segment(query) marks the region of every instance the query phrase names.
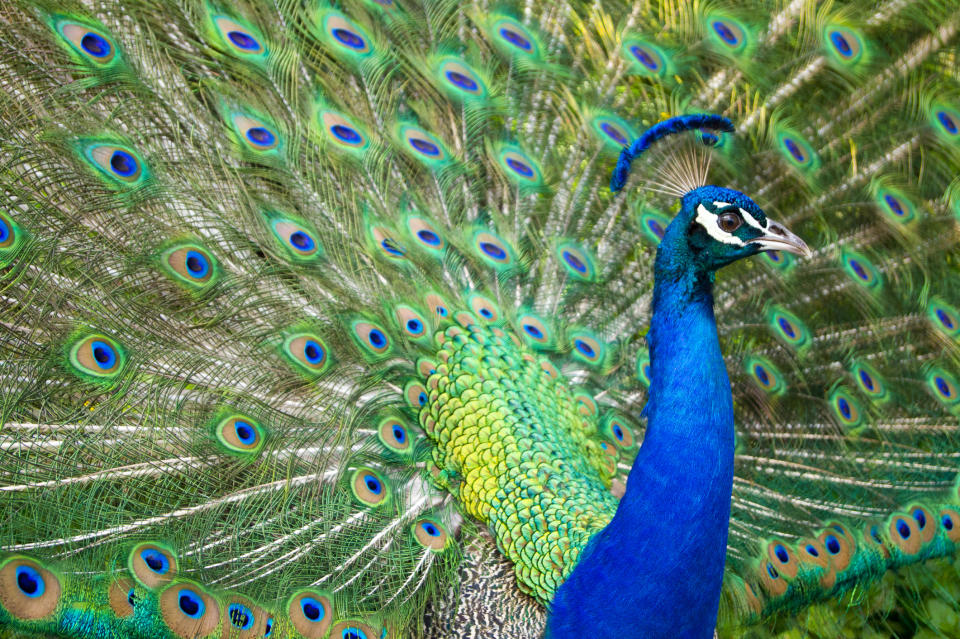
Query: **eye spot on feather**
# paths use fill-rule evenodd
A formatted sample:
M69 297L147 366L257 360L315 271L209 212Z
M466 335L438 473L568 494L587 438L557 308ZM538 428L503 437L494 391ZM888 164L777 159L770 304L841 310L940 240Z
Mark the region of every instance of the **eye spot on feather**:
M306 639L321 639L326 633L332 622L333 611L330 599L326 593L317 591L302 591L297 593L291 598L287 608L289 617L295 629Z
M271 126L260 120L247 115L238 114L232 117L233 125L241 138L250 149L260 152L276 149L280 144L279 136Z
M137 594L134 581L127 577L119 577L111 582L108 591L108 602L113 613L119 618L126 618L133 614L139 598Z
M188 243L175 245L165 250L161 256L161 265L166 273L179 283L186 284L193 288L189 290L198 290L209 286L217 279L218 271L218 265L211 253L196 244Z
M389 353L391 349L391 342L385 330L380 326L371 322L360 320L355 320L352 324L351 329L353 337L366 354L379 357Z
M441 61L437 68L438 74L445 82L447 91L451 96L459 98L477 98L484 97L487 92L483 82L478 74L463 62L455 59L446 59Z
M495 268L502 269L510 267L514 261L512 249L506 242L492 233L483 231L475 232L473 240L474 249L479 257L485 262Z
M432 253L438 253L444 250L446 246L444 239L434 225L422 217L412 216L407 219L407 228L411 236L420 247Z
M412 529L413 534L417 542L424 548L437 552L444 550L446 548L449 537L445 527L437 521L433 519L426 518L419 520L413 524Z
M487 322L497 322L500 318L500 311L497 305L490 299L482 295L474 293L469 296L468 301L471 310Z
M74 342L69 351L69 361L74 371L81 375L94 377L94 380L115 378L122 370L126 361L125 353L118 343L102 334L89 335Z
M142 163L136 152L129 148L113 144L91 144L86 147L84 151L85 156L93 163L95 168L102 174L117 183L124 186L135 186L140 183L145 176Z
M748 35L745 26L739 22L727 16L715 14L707 17L707 30L712 41L724 51L734 54L742 53L748 45Z
M960 542L960 512L953 508L946 508L940 511L939 516L940 525L947 537L950 541L956 543Z
M160 609L162 617L168 628L176 635L184 639L193 639L210 635L220 625L220 608L215 599L199 586L191 582L173 582L160 595Z
M382 635L372 627L356 620L339 621L331 630L331 639L379 639Z
M244 57L261 56L266 55L266 49L262 43L259 35L255 33L251 27L242 25L238 21L222 16L214 16L213 21L215 26L224 42L229 46L233 53L238 54Z
M253 613L250 608L240 603L232 603L228 606L227 615L231 625L240 630L248 630L252 628L255 622L255 618Z
M326 370L330 362L326 345L318 336L310 333L298 333L289 336L285 339L282 352L287 359L296 365L300 371L311 374L318 374Z
M2 211L0 211L0 265L4 265L3 256L8 252L12 253L12 250L18 242L20 238L19 227Z
M497 158L500 165L504 170L505 175L513 182L527 186L536 186L540 184L542 178L539 165L517 146L506 145L501 148Z
M526 343L536 348L551 348L554 342L553 333L544 320L532 313L528 313L520 316L517 320L522 330L521 335Z
M573 347L572 354L574 358L587 364L596 365L602 363L605 353L605 349L597 339L585 332L575 331L570 334L571 343Z
M262 446L264 439L264 433L262 427L254 420L248 417L240 415L230 415L219 421L215 429L216 440L230 452L248 455L258 452Z
M137 545L132 549L128 557L128 568L136 580L145 587L152 590L157 588L171 581L176 575L178 571L178 563L173 551L161 544L150 542L146 542Z
M842 388L837 388L831 394L829 401L835 415L839 420L842 426L849 428L857 427L862 423L862 410L859 404L849 392Z
M523 51L528 52L532 50L532 45L531 41L519 33L515 30L503 26L498 32L501 38L507 43Z
M113 61L116 55L116 48L111 38L104 32L87 25L71 21L63 20L58 23L56 27L58 32L71 48L88 60L99 65L106 65Z
M916 554L921 549L923 542L917 521L910 515L896 513L889 518L887 527L890 540L899 550L908 555Z
M573 243L566 242L558 246L556 253L560 263L563 267L566 275L577 281L586 282L591 282L595 280L596 276L596 272L592 256L583 248Z
M22 556L12 556L0 563L0 604L14 619L25 620L39 620L47 617L55 611L59 603L61 592L61 585L59 579L38 561Z
M400 305L395 308L394 315L398 325L405 336L410 339L414 340L418 340L425 337L427 333L427 324L426 319L411 307L404 305Z
M405 388L404 393L408 405L416 410L418 410L426 405L429 398L424 385L418 382L409 382Z
M275 236L280 242L287 254L292 258L299 261L311 260L319 255L319 246L314 237L314 232L298 222L283 218L274 218L270 224Z
M339 57L355 62L371 55L374 51L371 38L354 22L338 11L328 9L319 13L318 20L325 37L324 41L329 45L328 50Z
M643 75L662 76L666 74L666 55L657 47L648 43L639 41L629 41L625 43L626 45L627 59L634 63L633 67Z
M929 112L929 116L935 129L942 138L954 144L960 138L960 112L948 105L941 103L937 103L932 106Z
M390 496L390 492L387 482L375 471L368 468L359 468L353 472L351 480L351 486L355 497L364 504L370 506L378 506L386 503Z
M616 447L625 451L633 450L636 443L633 433L635 428L630 424L621 416L614 413L607 414L601 423L601 435L613 441Z
M381 443L387 448L395 453L404 454L408 453L411 449L411 438L407 426L398 419L392 417L381 420L378 429L378 437Z
M797 561L793 551L787 544L779 541L772 541L767 544L767 560L778 573L789 579L796 577L798 569Z

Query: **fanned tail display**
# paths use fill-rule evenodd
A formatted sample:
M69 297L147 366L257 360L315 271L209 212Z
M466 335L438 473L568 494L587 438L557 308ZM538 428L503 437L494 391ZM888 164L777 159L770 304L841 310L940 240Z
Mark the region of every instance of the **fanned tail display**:
M960 13L954 0L502 3L426 0L86 2L0 1L0 637L285 637L355 639L542 635L548 605L595 534L611 522L645 432L654 256L684 192L710 183L737 188L808 242L811 258L770 251L718 274L714 295L718 331L733 392L736 429L733 494L719 628L721 636L772 632L808 615L809 605L843 598L843 618L817 635L890 636L896 605L909 631L952 633L960 580L944 562L944 586L910 604L879 600L873 585L902 567L954 555L960 543L960 83L957 48ZM694 566L698 548L676 548Z

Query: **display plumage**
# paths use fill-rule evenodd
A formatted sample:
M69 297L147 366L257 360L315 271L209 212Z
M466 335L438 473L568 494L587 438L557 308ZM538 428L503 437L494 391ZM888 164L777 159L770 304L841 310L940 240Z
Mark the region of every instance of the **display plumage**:
M720 612L721 634L804 619L811 603L843 599L842 625L944 629L930 606L953 606L950 584L926 592L910 574L914 603L875 602L870 587L894 569L952 555L960 538L957 470L960 351L960 278L957 273L960 127L955 3L593 3L507 4L355 0L338 4L263 3L0 3L0 185L1 387L0 474L0 623L10 636L125 637L265 637L536 636L544 631L545 607L613 517L644 431L651 370L647 354L656 249L684 195L709 182L745 193L814 248L809 260L774 251L727 268L715 283L717 329L733 394L733 491ZM678 542L653 575L629 574L620 587L680 592L713 574L682 513L688 490L643 510L663 515L656 552ZM618 154L653 125L676 114L725 114L736 130L703 125L634 151L632 178ZM608 579L609 616L626 629L670 625L664 611L630 609ZM676 468L704 466L694 447L677 451ZM667 385L696 408L704 387ZM644 490L635 480L657 467L635 467L623 503ZM553 623L579 602L560 596Z

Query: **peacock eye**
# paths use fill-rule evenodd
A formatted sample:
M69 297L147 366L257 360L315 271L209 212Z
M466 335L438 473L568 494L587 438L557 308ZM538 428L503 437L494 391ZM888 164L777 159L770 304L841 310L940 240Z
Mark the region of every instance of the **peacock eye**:
M739 213L733 212L728 212L720 215L718 218L718 225L720 229L727 233L731 233L741 226L743 222L743 220Z

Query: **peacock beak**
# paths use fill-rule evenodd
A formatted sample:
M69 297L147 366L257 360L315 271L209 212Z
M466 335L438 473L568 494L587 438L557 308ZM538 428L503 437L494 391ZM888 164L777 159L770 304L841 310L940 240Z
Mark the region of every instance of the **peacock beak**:
M779 250L810 258L813 254L811 250L803 240L780 224L772 221L767 224L765 235L749 240L746 242L760 244L760 251Z

